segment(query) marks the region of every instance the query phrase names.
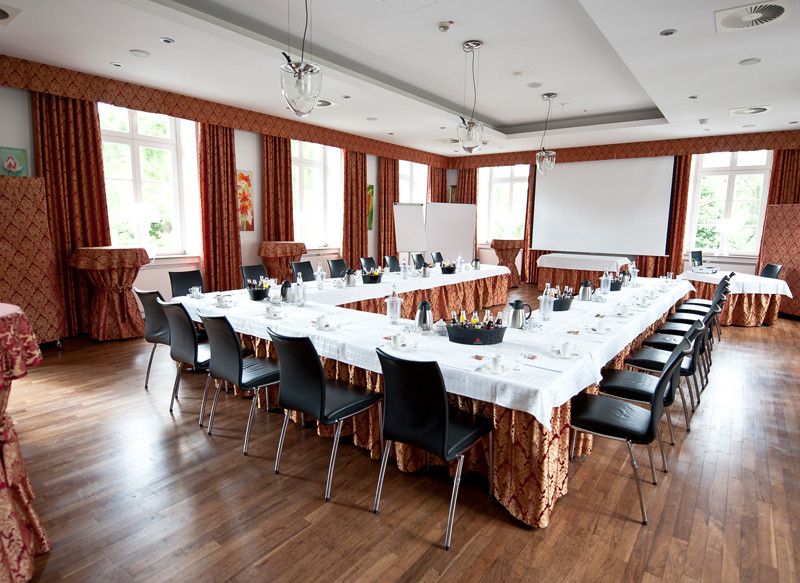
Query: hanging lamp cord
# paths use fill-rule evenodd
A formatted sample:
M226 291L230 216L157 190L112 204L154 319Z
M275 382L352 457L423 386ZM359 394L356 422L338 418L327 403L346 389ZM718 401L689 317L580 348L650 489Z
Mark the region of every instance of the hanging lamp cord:
M551 99L547 97L547 110L544 130L542 136L540 146L540 151L544 151L543 144L547 130L549 119L551 108Z
M476 66L475 65L475 51L478 49L472 48L462 47L462 50L467 53L470 53L472 57L471 66L472 77L473 95L473 104L470 117L470 121L474 121L476 108L477 98ZM466 127L467 123L462 116L461 119Z
M304 30L302 39L301 50L301 56L300 63L304 62L304 56L306 39L308 30L309 20L309 13L308 0L305 0L305 15ZM287 61L294 70L296 75L298 72L298 68L294 66L290 56L286 52L282 52L283 56L287 59Z

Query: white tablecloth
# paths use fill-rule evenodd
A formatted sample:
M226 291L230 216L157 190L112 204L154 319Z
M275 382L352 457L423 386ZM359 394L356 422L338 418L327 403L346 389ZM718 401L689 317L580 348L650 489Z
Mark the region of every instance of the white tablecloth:
M471 269L452 274L442 274L439 268L432 268L430 277L424 278L420 276L403 279L399 272L385 272L380 283L370 284L365 284L359 279L355 287L336 288L332 279L326 279L323 290L318 289L316 282L306 282L306 294L307 300L333 306L346 304L359 301L388 297L394 284L399 294L414 290L430 289L447 285L497 276L510 273L509 267L494 265L482 265L479 270Z
M779 279L762 277L754 275L739 273L735 273L730 282L730 294L758 294L781 295L792 297L792 293L786 281ZM712 274L695 273L690 271L682 273L680 277L686 280L716 284L718 284L724 276L731 272L720 270L716 273Z
M375 348L384 347L389 352L406 359L439 361L448 392L531 413L549 431L552 410L601 378L600 369L680 299L693 288L688 281L674 280L658 292L659 280L640 278L641 287L609 293L607 302L581 302L575 299L569 312L557 312L536 331L507 329L503 343L490 346L469 346L452 343L445 337L406 333L406 348L392 349L387 347L391 334L401 332L410 321L392 326L385 315L357 311L311 302L302 308L291 306L280 307L280 319L266 319L264 302L251 302L243 289L231 292L239 304L228 308L217 307L212 293L195 300L185 296L175 298L185 305L193 319L199 320L198 314L209 315L225 314L238 332L268 339L268 328L285 335L310 337L320 355L376 372L381 371ZM556 356L551 349L565 341L573 342L577 355L567 360ZM485 372L485 368L492 354L503 354L504 371L499 374ZM320 332L311 323L320 315L326 315L336 326ZM634 306L635 300L652 288L655 296L645 308ZM603 316L609 331L599 334L591 331L599 316ZM631 306L628 317L614 315L621 303Z
M596 271L619 271L622 266L631 264L630 258L620 256L618 257L594 255L589 255L562 253L552 253L540 256L537 260L537 267L562 269Z

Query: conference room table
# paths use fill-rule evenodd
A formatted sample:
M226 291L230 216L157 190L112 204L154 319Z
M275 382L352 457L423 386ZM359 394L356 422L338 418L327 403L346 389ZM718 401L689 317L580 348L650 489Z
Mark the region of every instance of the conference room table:
M605 271L616 272L628 268L631 261L628 257L620 256L591 255L567 253L550 253L540 256L537 260L539 288L543 288L546 283L550 283L551 287L562 287L569 286L577 290L583 281L591 281L596 287L600 285L599 279Z
M537 312L527 329L507 329L503 343L490 346L469 346L452 343L438 334L414 332L409 319L393 326L385 315L358 311L310 301L303 307L287 305L280 307L275 318L267 318L264 302L251 302L243 289L231 292L235 304L225 308L216 304L216 294L210 293L198 298L178 297L196 321L200 315L225 315L238 333L260 339L268 339L268 329L290 336L309 336L321 356L326 376L359 384L371 390L382 391L381 369L375 350L378 346L403 359L438 361L452 405L493 420L493 466L489 467L488 447L478 446L466 454L465 468L485 475L493 472L494 496L514 517L530 526L547 527L555 500L568 492L569 399L583 390L593 390L604 366L620 366L625 355L644 335L648 335L680 298L693 289L689 282L639 279L642 285L607 294L604 301L581 302L575 299L569 311L553 313L548 321L542 320ZM377 413L369 410L355 417L346 427L356 446L368 449L373 460L381 455ZM393 454L401 471L414 471L425 466L426 454L402 444L393 444ZM591 437L581 435L576 451L579 455L591 452ZM405 335L403 347L390 347L391 334L400 332ZM487 368L493 354L503 355L500 371ZM572 354L562 359L557 353L569 342ZM652 290L652 298L642 307L637 299ZM604 332L593 332L601 318L607 326ZM316 323L323 315L329 326L319 330ZM318 426L318 434L332 436L330 428ZM271 408L277 405L276 393L267 396ZM627 316L617 315L622 304L629 306Z
M794 297L786 281L779 279L762 277L754 275L735 272L730 281L730 291L724 304L719 319L721 325L751 326L776 325L782 296ZM696 273L689 271L682 273L679 277L692 282L696 290L689 296L699 298L712 299L719 283L723 277L731 272L720 270L715 274Z

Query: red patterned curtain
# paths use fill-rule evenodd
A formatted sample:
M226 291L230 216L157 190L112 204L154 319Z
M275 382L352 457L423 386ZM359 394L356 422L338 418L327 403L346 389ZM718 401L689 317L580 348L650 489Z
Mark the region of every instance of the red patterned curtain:
M768 204L800 204L800 149L790 149L788 150L774 150L773 159L769 185Z
M234 136L233 129L209 124L201 123L198 130L199 173L202 217L204 281L206 291L217 291L233 289L240 287L241 278L239 266L241 262L241 248L238 221L237 187Z
M378 191L379 205L378 253L380 257L375 260L382 264L382 257L388 255L397 255L393 209L393 204L399 202L399 161L396 159L380 157L378 174L379 186Z
M447 182L446 169L429 166L428 175L428 187L427 198L428 202L440 203L444 203L448 202Z
M667 237L667 257L645 256L638 256L636 260L640 275L647 277L657 277L670 272L677 274L683 272L683 250L690 185L690 178L692 155L681 155L675 157L673 176L669 223Z
M262 169L263 183L262 198L263 240L268 241L294 241L291 144L289 139L271 136L262 135Z
M32 91L31 95L36 173L45 179L48 220L58 271L59 283L63 294L66 319L66 336L89 332L91 290L87 281L68 265L70 257L76 247L111 245L111 240L103 172L102 141L96 103L88 101L61 97Z
M458 202L464 204L477 204L477 168L472 168L468 169L459 169L457 180L457 192Z
M367 189L366 155L362 153L344 150L344 214L343 225L342 256L349 266L360 266L360 258L368 255L367 223L369 207Z
M523 252L521 278L523 282L531 283L535 284L538 283L538 269L536 262L540 256L550 252L543 250L530 250L532 238L533 220L533 211L535 195L535 187L537 174L535 165L529 165L529 171L528 194L527 199L525 223L523 241Z

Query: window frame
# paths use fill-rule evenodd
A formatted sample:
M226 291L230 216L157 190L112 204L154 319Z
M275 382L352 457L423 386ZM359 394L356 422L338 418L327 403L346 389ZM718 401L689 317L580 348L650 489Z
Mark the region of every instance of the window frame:
M684 245L687 253L692 250L701 250L705 254L712 256L727 256L753 258L758 256L763 232L763 226L767 203L773 151L765 150L767 154L765 164L737 166L739 152L730 152L730 160L727 166L703 168L702 164L704 155L722 153L720 152L711 152L693 155L690 182L690 197L684 241ZM697 247L697 233L701 198L702 178L706 176L727 176L727 184L722 219L730 219L735 197L736 175L762 174L763 179L758 217L756 222L755 247L752 252L736 250L732 253L728 245L733 231L725 230L720 233L720 245L718 249Z
M507 203L507 211L513 211L513 191L516 184L524 184L527 192L532 166L524 164L506 166L480 167L478 173L477 213L476 232L477 244L482 245L490 244L493 237L490 231L495 213L492 202L494 187L499 184L509 184ZM495 175L500 168L509 168L509 175L500 177ZM528 173L523 176L516 174L517 168L528 167ZM522 219L523 237L524 233L525 218L524 213ZM477 234L483 232L486 236L486 240L480 240L483 238ZM488 172L488 178L482 179L481 175L486 176ZM482 188L484 184L489 186Z
M134 220L134 246L146 248L151 256L160 257L180 255L186 254L186 230L184 226L185 209L181 158L182 154L180 145L181 139L179 119L165 115L168 121L170 138L151 136L139 133L137 110L107 104L127 111L129 132L101 128L101 142L122 144L130 147L134 204L143 204L141 164L141 148L156 148L170 151L173 192L172 234L176 244L169 248L158 249L150 246L148 234L149 226L140 220ZM103 176L105 180L122 180Z
M331 201L333 196L341 196L343 209L344 153L342 149L313 142L292 139L290 144L292 165L292 182L297 185L297 193L293 187L292 193L293 203L293 220L296 240L301 241L306 244L307 249L336 249L341 247L342 219L329 210L335 206ZM298 216L297 209L302 207L305 194L303 168L312 168L321 170L322 180L322 208L324 231L322 243L306 241L297 237L298 230L296 221ZM315 160L303 156L303 143L313 144L322 148L322 160ZM339 158L338 166L334 168L333 157ZM339 236L339 241L332 241L331 237ZM340 224L333 224L338 220Z

